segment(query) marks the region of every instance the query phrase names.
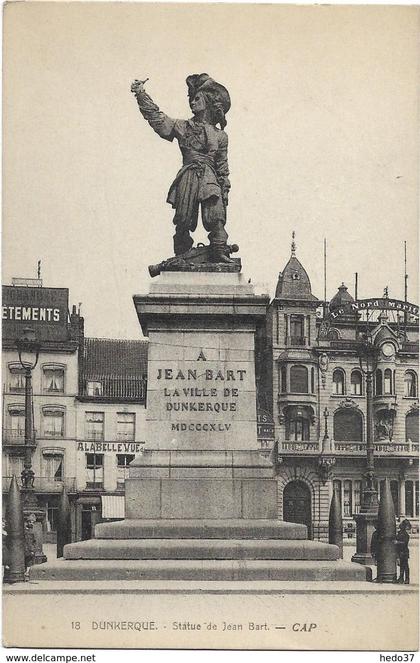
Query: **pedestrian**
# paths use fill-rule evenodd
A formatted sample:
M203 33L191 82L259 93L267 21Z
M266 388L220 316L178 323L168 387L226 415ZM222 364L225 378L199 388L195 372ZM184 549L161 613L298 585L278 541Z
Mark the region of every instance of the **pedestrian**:
M399 583L409 584L410 580L409 563L409 542L410 538L408 533L411 529L411 522L407 519L405 519L400 523L396 538L397 556L399 560L400 570L400 575L397 581Z
M33 519L31 518L32 514L28 518L25 523L24 536L24 544L25 566L25 581L29 581L29 568L33 565L35 556L35 536L33 530Z
M378 521L374 521L373 525L374 529L374 530L372 534L370 548L371 556L375 564L377 564L378 541Z

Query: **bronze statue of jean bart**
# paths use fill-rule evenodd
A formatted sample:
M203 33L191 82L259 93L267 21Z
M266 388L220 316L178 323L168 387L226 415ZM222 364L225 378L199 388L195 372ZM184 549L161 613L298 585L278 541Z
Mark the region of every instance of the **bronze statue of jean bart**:
M226 88L218 83L206 73L187 76L189 104L194 117L187 120L172 119L162 112L147 93L144 86L145 81L135 80L131 87L142 115L159 136L169 141L177 140L182 154L183 161L182 166L169 189L167 200L175 210L173 222L175 226L174 251L177 261L192 258L193 262L234 263L229 254L237 249L236 245L231 246L227 245L226 220L226 211L230 186L227 154L228 146L228 137L224 130L226 123L226 115L231 105L230 97ZM203 225L208 234L209 246L204 248L205 259L196 259L196 254L201 256L204 252L193 248L193 241L191 234L197 226L200 205Z

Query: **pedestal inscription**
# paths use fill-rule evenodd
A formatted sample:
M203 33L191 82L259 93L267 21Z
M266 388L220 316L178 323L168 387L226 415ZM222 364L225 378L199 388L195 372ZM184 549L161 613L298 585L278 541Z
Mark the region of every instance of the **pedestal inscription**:
M254 337L252 331L243 331L234 334L216 330L212 332L198 331L153 332L149 352L148 412L147 442L155 449L200 449L205 450L256 449L256 404L254 358Z

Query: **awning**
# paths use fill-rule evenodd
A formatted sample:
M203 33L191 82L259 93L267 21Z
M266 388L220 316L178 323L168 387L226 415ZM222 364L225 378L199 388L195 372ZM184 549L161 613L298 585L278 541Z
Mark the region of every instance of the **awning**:
M125 518L125 500L124 496L118 495L101 495L102 505L102 518L107 519Z

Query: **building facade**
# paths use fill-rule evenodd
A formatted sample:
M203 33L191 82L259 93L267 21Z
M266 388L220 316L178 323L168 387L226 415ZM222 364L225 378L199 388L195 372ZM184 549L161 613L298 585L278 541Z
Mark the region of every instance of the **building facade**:
M351 537L355 531L354 515L359 513L363 491L363 476L366 466L367 411L366 371L372 371L375 469L379 495L385 477L390 479L397 518L408 517L418 523L419 507L418 454L418 325L415 317L383 308L362 313L343 283L330 303L320 301L312 294L309 276L299 261L293 243L291 257L279 277L275 296L269 308L267 319L266 380L264 386L266 403L273 416L274 438L278 444L279 517L289 521L305 522L314 538L327 539L329 509L334 481L340 491L345 532ZM366 337L374 347L374 365L367 363L362 351ZM391 304L381 299L376 305L391 308Z
M35 474L34 487L39 505L45 511L44 541L55 541L59 500L64 484L69 495L72 521L72 539L78 540L92 537L93 525L101 519L123 517L123 483L128 471L128 465L144 442L147 343L143 341L127 341L84 338L84 320L73 307L70 315L68 309L68 289L42 288L42 281L30 280L25 285L3 286L3 348L2 355L3 399L2 460L3 494L5 498L13 475L20 479L24 461L25 423L25 377L15 343L29 326L35 333L39 346L38 360L32 372L32 409L33 421L32 468ZM35 356L22 357L24 364L34 362Z

